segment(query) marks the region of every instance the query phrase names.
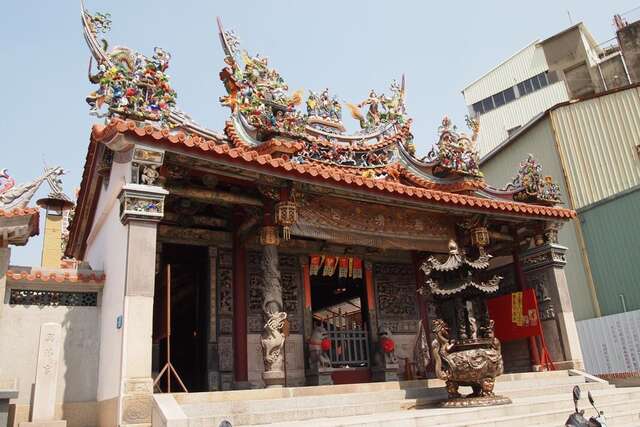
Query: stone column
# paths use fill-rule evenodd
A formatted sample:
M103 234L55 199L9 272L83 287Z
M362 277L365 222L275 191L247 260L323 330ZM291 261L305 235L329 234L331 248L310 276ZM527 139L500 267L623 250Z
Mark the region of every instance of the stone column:
M284 360L284 351L285 335L283 330L287 315L284 311L282 296L281 276L279 271L278 248L279 239L277 226L262 226L260 240L263 246L262 268L264 285L263 292L264 297L263 308L265 323L261 339L263 353L264 371L262 376L267 388L282 387L285 383Z
M210 294L209 312L210 318L207 351L208 388L211 392L220 390L220 380L218 354L217 335L217 302L218 298L217 273L217 265L218 249L215 247L208 247L209 260Z
M119 407L119 425L150 425L151 421L153 384L152 374L152 342L153 308L156 262L156 242L157 224L164 214L164 198L168 192L160 187L137 184L125 184L120 194L120 220L128 229L128 243L127 247L123 323L121 385Z
M554 314L541 317L545 341L556 369L584 369L583 359L578 335L573 313L564 267L566 263L566 254L567 248L555 243L553 239L547 239L545 243L524 252L521 257L522 268L525 274L528 287L545 290L550 298L550 302Z
M2 314L3 308L5 304L6 282L6 274L10 261L11 249L7 246L0 246L0 319L2 318Z

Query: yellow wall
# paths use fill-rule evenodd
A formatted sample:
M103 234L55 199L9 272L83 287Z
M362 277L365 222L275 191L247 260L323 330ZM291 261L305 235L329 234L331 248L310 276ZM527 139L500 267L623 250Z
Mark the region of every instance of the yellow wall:
M41 266L48 268L59 268L62 255L61 242L63 215L46 214L45 227Z

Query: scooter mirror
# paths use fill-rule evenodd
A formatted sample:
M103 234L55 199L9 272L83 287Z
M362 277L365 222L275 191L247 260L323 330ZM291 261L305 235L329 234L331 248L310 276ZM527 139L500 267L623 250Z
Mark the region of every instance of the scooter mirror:
M573 389L573 399L575 404L577 404L578 400L580 399L581 393L580 387L576 385Z
M593 407L594 404L594 400L593 397L590 390L589 392L588 390L588 399L590 403Z

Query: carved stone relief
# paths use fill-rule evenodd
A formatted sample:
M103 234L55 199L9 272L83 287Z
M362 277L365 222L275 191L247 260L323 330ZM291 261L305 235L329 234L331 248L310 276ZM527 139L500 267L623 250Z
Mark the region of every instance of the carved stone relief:
M232 255L230 250L223 249L219 251L218 264L218 270L219 310L220 315L233 315L233 280L232 259Z
M415 333L418 317L415 274L413 266L409 264L385 263L375 263L373 273L377 299L377 309L379 317L378 324L386 326L394 333Z

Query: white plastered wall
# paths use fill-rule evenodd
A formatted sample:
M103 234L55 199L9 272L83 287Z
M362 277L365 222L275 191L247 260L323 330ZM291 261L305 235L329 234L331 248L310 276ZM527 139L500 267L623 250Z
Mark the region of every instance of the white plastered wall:
M117 329L117 317L124 314L124 296L126 267L127 239L127 228L120 222L119 215L120 204L117 198L130 170L129 163L118 163L114 161L107 189L102 189L97 206L91 233L88 238L85 259L94 269L103 270L106 276L102 297L102 305L100 315L100 347L97 400L100 401L118 397L120 390L122 355L122 337L123 329Z

